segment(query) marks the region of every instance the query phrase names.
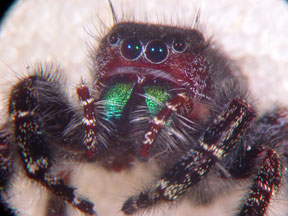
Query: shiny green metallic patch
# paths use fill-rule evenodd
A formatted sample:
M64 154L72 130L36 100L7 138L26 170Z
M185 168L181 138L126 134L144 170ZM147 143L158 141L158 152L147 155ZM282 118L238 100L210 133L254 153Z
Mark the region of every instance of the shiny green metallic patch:
M150 112L151 116L153 116L157 115L159 111L163 108L163 104L170 99L171 96L168 93L169 88L168 86L152 85L150 86L148 86L144 87L145 95L145 102ZM156 98L156 102L155 100ZM159 104L160 103L162 104Z
M131 96L131 95L134 85L133 83L118 83L114 85L108 88L108 89L102 97L102 98L105 102L104 103L104 109L107 117L105 118L109 119L114 117L115 118L119 119L121 116L124 108L128 101Z

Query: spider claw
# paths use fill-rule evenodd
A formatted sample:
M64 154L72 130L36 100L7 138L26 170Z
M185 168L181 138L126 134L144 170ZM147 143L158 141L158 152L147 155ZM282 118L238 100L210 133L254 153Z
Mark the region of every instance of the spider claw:
M153 205L158 201L160 200L160 194L157 187L153 189L145 192L141 192L139 195L135 196L131 196L123 205L123 206L121 210L126 214L124 215L132 215L136 213L142 209L145 209Z
M152 145L147 144L143 144L141 147L140 153L141 151L141 155L143 158L147 158L151 150Z
M124 204L121 210L122 210L122 213L123 211L125 215L132 215L137 212L138 208L136 201L133 197L130 197Z
M96 160L96 150L95 149L93 150L89 149L91 150L86 150L86 155L89 162L92 162Z
M75 197L73 201L72 200L72 205L73 205L81 211L88 214L89 215L97 215L97 214L93 208L94 208L94 203L78 197Z

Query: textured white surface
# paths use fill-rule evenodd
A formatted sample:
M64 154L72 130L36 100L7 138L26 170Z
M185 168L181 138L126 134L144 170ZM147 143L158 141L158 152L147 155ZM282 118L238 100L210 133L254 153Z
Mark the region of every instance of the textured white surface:
M157 20L178 23L187 25L191 24L196 10L200 8L201 14L201 25L207 36L213 36L213 40L240 65L249 82L249 86L257 107L261 111L277 104L288 105L288 47L288 7L284 0L233 0L205 0L201 1L193 0L154 0L139 1L126 0L118 1L113 2L117 14L133 14L139 20L146 16L150 21L157 22ZM112 23L110 10L107 1L103 0L25 0L17 3L1 27L0 38L0 81L1 111L5 114L5 99L11 85L15 81L15 77L26 73L26 66L41 62L55 62L59 64L67 76L71 89L71 94L75 93L72 89L79 81L81 76L87 77L87 67L89 51L87 44L96 44L92 35L96 36L104 29L98 18L109 27ZM131 172L115 173L110 173L98 168L93 163L87 166L75 168L75 184L86 184L89 188L83 188L83 193L93 197L99 216L120 215L119 210L127 195L133 194L139 186L144 185L148 181L146 177L147 167L139 167ZM154 213L154 215L212 215L231 215L231 210L235 205L234 200L227 195L228 199L220 198L208 208L198 208L191 211L189 202L182 203L179 207L166 210L162 208L162 213ZM21 206L30 210L35 207L35 195L30 199L26 194L45 194L45 189L35 192L23 192L23 188L30 184L18 177L18 181L22 183L17 190L16 194L21 191L24 197L16 201ZM273 215L279 215L280 210L275 205L272 209ZM87 178L82 178L83 172L87 171L88 167L92 168ZM287 201L280 201L280 205L285 205Z

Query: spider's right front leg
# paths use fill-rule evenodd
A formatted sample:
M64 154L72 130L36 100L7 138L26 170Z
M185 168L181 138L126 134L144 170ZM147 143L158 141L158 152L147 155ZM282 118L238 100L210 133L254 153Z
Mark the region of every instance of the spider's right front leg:
M139 211L154 205L160 202L170 202L179 199L183 194L187 192L190 187L197 184L210 170L218 161L227 156L232 149L234 149L244 135L255 115L254 111L249 106L239 99L236 99L231 102L228 107L217 116L199 139L199 148L191 149L186 153L182 157L168 172L164 173L151 189L138 195L130 197L125 203L122 208L123 212L128 215L133 215Z
M75 189L65 184L62 178L53 175L49 172L49 168L52 167L52 161L53 157L47 141L47 133L50 133L44 130L47 129L53 131L60 136L61 132L56 131L64 129L68 120L65 115L69 109L66 103L68 101L61 101L62 96L58 88L54 88L57 86L57 79L52 75L46 72L40 71L39 75L33 75L23 79L12 89L9 101L9 108L10 120L13 125L14 131L15 142L18 148L28 177L38 182L44 186L62 199L74 206L83 212L91 215L95 214L93 208L94 204L78 195L75 193ZM51 112L55 119L47 118L47 112Z

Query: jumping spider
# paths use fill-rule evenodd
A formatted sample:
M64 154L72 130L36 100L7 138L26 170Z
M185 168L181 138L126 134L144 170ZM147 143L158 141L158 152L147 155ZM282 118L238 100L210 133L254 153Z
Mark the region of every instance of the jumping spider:
M133 215L160 203L171 203L186 195L192 197L198 203L208 202L234 182L249 179L251 183L236 215L266 215L271 199L275 196L284 177L287 161L286 150L288 123L287 110L278 107L258 118L248 97L245 80L234 71L230 60L196 29L130 22L120 22L115 24L102 40L92 58L94 62L92 87L88 87L84 82L76 88L82 112L74 107L64 93L62 79L53 66L39 67L34 73L22 79L13 86L10 94L8 110L9 119L0 129L1 180L3 198L8 197L9 181L18 167L23 167L29 178L45 187L60 199L73 206L85 214L96 215L93 202L79 195L64 181L66 177L54 171L60 161L83 161L100 163L109 170L120 170L130 168L132 160L139 160L144 163L153 158L157 163L162 173L154 184L146 190L127 199L122 208L123 214ZM50 215L57 214L64 210L60 207L46 213Z

